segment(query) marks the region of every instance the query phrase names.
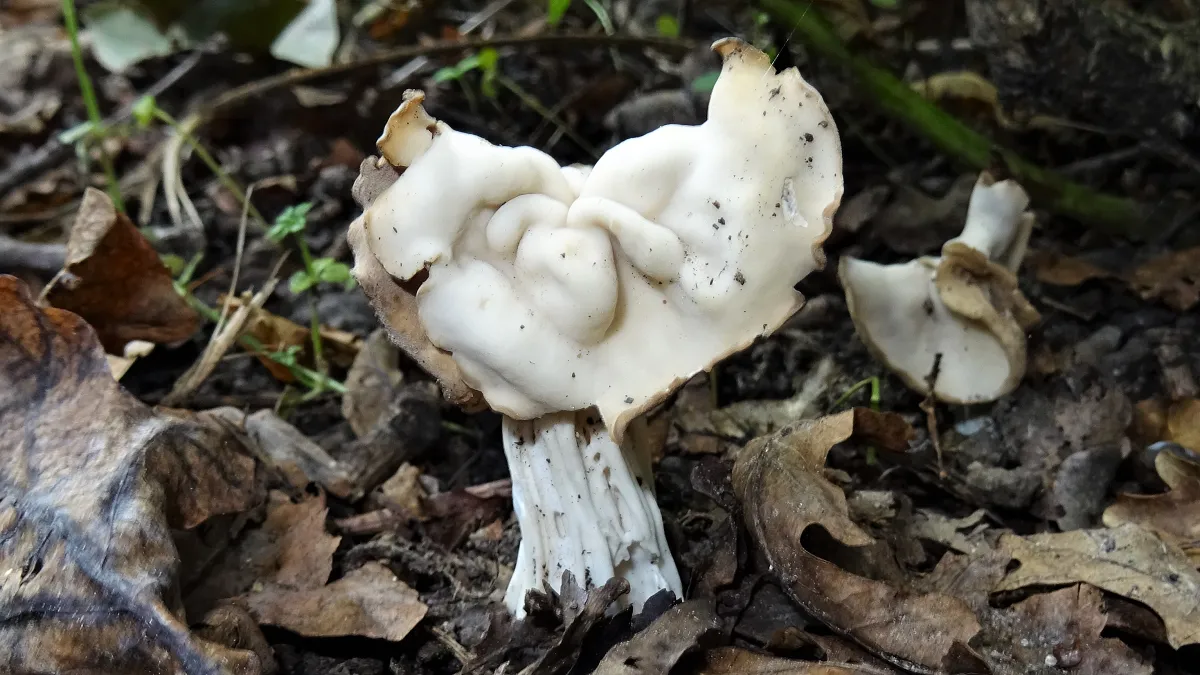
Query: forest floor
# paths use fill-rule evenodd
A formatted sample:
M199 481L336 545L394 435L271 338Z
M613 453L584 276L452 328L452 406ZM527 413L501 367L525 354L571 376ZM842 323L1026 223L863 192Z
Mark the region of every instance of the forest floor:
M0 651L14 655L6 672L464 673L1200 673L1200 262L1198 105L1160 76L1158 56L1095 27L1096 18L1070 1L1011 19L1072 32L1072 40L1023 41L989 28L979 0L796 3L827 22L841 56L790 18L789 3L570 2L559 24L547 25L545 2L382 3L342 37L338 66L298 72L235 35L110 72L82 49L101 113L121 119L91 131L58 1L17 0L0 8L0 228L0 288ZM825 248L828 264L799 283L808 303L784 327L689 382L649 417L661 440L654 485L689 603L658 597L639 615L611 610L612 586L536 598L529 619L512 622L501 605L519 540L497 413L467 413L441 399L429 376L388 342L363 291L347 283L353 181L405 89L422 88L431 115L497 144L537 146L563 163L592 163L608 147L668 123L701 123L719 60L710 42L736 34L774 54L777 68L795 67L825 97L841 136L846 191ZM979 169L1022 175L1006 156L1076 182L1026 181L1037 221L1018 282L1041 319L1027 335L1027 376L996 403L967 406L928 402L871 355L856 333L837 274L844 255L892 264L936 252L961 229ZM930 136L920 107L897 111L848 59L868 59L922 101L1015 155ZM1182 0L1145 24L1194 27L1200 16ZM1074 59L1095 75L1048 83L1046 70ZM110 158L127 218L112 209L104 157ZM1093 38L1114 50L1087 65L1079 45Z

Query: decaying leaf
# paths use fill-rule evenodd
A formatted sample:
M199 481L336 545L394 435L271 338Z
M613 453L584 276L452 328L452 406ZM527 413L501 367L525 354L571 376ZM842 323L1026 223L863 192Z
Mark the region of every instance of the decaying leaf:
M725 647L709 651L705 656L705 664L697 675L884 675L890 671L883 671L869 666L792 660L749 651L741 648L733 647Z
M95 332L79 317L65 310L38 308L25 286L12 277L0 276L0 410L5 411L0 437L0 571L0 653L8 654L6 666L18 672L132 672L259 673L263 669L253 652L227 649L191 635L173 598L179 562L169 529L194 527L212 515L245 511L261 499L262 475L229 431L183 411L156 413L122 390L111 376Z
M756 400L740 401L715 410L697 409L685 409L677 413L676 426L681 433L706 438L724 439L742 443L751 438L769 433L796 420L812 417L818 414L817 403L826 393L835 380L839 371L831 356L820 359L795 396L782 400ZM694 448L704 446L693 442L685 446L685 451L696 452Z
M872 221L874 230L889 248L899 253L917 255L933 252L946 241L960 232L965 219L970 198L978 176L974 173L960 175L943 196L936 198L906 184L897 188L894 198L878 214Z
M1100 637L1107 619L1102 609L1103 596L1095 587L1080 584L1049 593L1036 595L1017 604L1011 610L1018 624L1013 633L1022 636L1011 645L1012 654L1028 667L1042 665L1063 668L1076 675L1107 675L1117 673L1124 675L1151 675L1152 669L1119 639Z
M1145 300L1158 300L1178 311L1185 311L1195 306L1200 299L1200 277L1195 273L1200 265L1200 246L1161 255L1146 262L1131 272L1128 277L1128 283Z
M386 566L376 562L369 562L334 582L318 588L296 589L277 584L266 584L262 590L238 599L237 604L244 606L259 623L285 628L307 637L359 636L396 641L403 639L425 616L428 608L419 598L417 593L394 575Z
M244 417L244 429L264 456L264 460L280 470L294 487L303 489L308 482L315 482L330 493L340 498L353 500L361 496L361 489L351 480L347 468L333 458L320 446L270 410L261 410ZM226 408L221 410L238 414Z
M1029 586L1086 583L1149 606L1164 622L1169 642L1175 648L1200 642L1200 575L1181 550L1136 525L1128 524L1115 528L1041 534L1025 537L1007 533L999 540L999 550L1020 562L1020 566L1008 573L997 585L996 591L1012 590Z
M45 297L51 305L78 314L94 327L104 348L111 354L123 355L126 344L134 340L143 340L160 344L176 342L191 337L200 326L199 316L175 290L170 273L150 244L126 215L117 211L110 198L100 190L89 188L85 193L69 239L66 265L47 290Z
M362 437L370 433L386 414L390 403L403 376L399 369L400 357L399 349L393 344L384 329L377 329L367 337L348 372L345 381L346 391L342 401L342 413L357 436Z
M1169 492L1153 495L1122 494L1103 514L1104 525L1116 527L1126 523L1134 523L1153 532L1163 539L1176 545L1188 555L1196 565L1200 565L1200 466L1170 452L1162 451L1155 456L1155 467L1159 475L1170 488Z
M1111 278L1113 274L1085 260L1049 251L1029 251L1024 263L1032 269L1035 277L1040 282L1057 286L1077 286L1094 279Z
M208 612L222 600L246 593L260 582L269 582L294 589L316 589L325 585L333 569L333 556L341 537L327 535L325 528L326 509L324 496L312 497L295 504L283 493L274 491L270 495L266 518L261 527L248 531L237 544L227 550L210 567L200 584L187 595L185 602L189 614L199 615Z
M694 600L674 606L646 628L629 640L613 647L604 657L593 675L666 675L684 654L696 648L705 637L720 630L721 624L713 610L706 601Z
M844 493L824 477L824 463L830 448L854 436L888 450L904 450L913 434L912 428L896 415L857 409L788 427L748 444L736 461L732 481L743 506L747 526L789 595L801 606L837 632L846 635L889 662L912 668L957 672L955 664L964 660L977 661L966 643L981 629L972 610L962 601L946 595L914 593L852 574L806 550L803 536L810 526L817 525L843 546L860 547L873 543L870 537L849 519Z
M312 336L310 327L304 326L260 308L252 308L245 330L247 334L251 335L264 345L269 352L285 352L290 349L298 350L297 359L308 366L314 365L312 353ZM320 325L318 330L322 341L323 355L329 362L341 367L350 367L361 346L361 338L352 333ZM283 382L292 382L296 378L287 367L268 357L259 354L259 359L275 378ZM243 306L241 298L229 298L230 308L237 309ZM225 302L225 295L220 300Z

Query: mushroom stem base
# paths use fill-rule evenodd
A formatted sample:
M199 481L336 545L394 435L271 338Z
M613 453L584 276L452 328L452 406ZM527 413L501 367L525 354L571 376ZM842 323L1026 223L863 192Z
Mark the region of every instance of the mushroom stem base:
M646 599L664 588L682 596L681 582L665 538L661 516L653 492L653 482L648 464L629 448L614 444L595 409L585 411L556 413L525 422L504 417L503 442L512 478L514 506L522 534L516 566L504 602L517 617L523 616L527 590L560 589L564 572L569 571L585 588L600 585L614 577L624 577L632 590L620 601L638 611Z

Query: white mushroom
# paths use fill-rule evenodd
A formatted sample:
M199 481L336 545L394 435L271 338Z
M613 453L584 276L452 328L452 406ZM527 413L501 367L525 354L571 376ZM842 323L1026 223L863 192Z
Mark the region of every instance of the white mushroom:
M765 54L737 39L714 43L725 64L711 96L708 121L699 126L667 126L612 148L592 167L562 167L535 149L499 147L452 129L423 111L420 92L409 93L378 144L387 160L405 169L351 228L357 268L378 284L371 261L404 282L427 270L414 299L427 343L450 355L456 368L434 372L446 384L465 383L504 416L504 441L523 540L506 602L519 615L527 589L558 586L565 571L592 585L618 575L631 581L630 603L636 606L663 587L682 593L654 497L648 454L636 448L629 426L686 380L780 326L803 302L793 285L824 263L822 244L842 194L840 141L831 117L820 95L792 68L777 74ZM434 364L422 341L404 331L392 330Z
M968 404L993 401L1014 389L1026 372L1026 332L1040 317L1019 290L1015 274L1023 258L1033 223L1033 215L1025 211L1029 200L1023 189L1014 180L996 181L986 172L981 174L973 191L963 232L943 246L941 257L923 257L903 264L883 265L846 256L839 264L839 275L856 330L873 355L891 369L913 390L928 395L932 379L935 398L947 402Z

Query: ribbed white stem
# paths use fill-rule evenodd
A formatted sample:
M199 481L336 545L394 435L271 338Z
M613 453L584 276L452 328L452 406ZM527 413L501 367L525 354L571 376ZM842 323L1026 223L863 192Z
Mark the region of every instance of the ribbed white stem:
M595 410L555 413L528 422L503 418L503 442L512 479L514 507L522 533L517 562L504 601L517 617L523 616L526 591L548 587L559 591L564 571L570 571L584 588L600 585L617 576L627 579L632 590L621 602L638 610L647 598L664 588L682 596L681 582L666 540L650 474L642 475L641 463L613 442Z

